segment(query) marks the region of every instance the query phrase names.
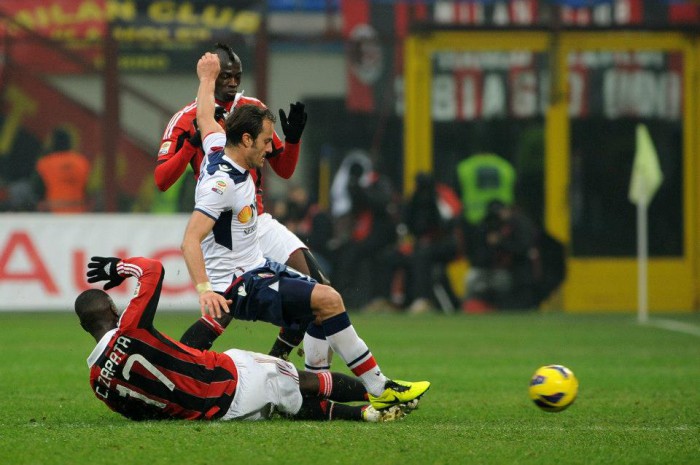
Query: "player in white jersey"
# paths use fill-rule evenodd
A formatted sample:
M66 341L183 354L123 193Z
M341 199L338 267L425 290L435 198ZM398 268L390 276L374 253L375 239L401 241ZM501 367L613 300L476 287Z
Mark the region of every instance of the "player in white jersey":
M219 56L207 52L198 62L197 70L200 81L198 92L197 121L203 137L205 159L196 190L195 207L184 234L182 250L191 277L198 291L201 313L220 317L222 312L231 313L234 318L254 321L261 320L285 327L302 328L315 319L320 324L329 345L366 387L372 405L379 409L409 402L421 397L430 387L430 382L399 382L388 379L382 372L366 344L357 334L345 309L342 298L332 287L324 285L281 264L264 258L257 238L255 198L255 186L247 171L262 166L266 156L272 149L275 117L269 110L251 105L240 106L226 121L225 132L214 118L214 85L219 72Z
M265 264L265 258L258 243L256 193L255 185L247 169L242 167L225 155L223 148L226 144L226 134L217 132L211 134L203 140L203 147L206 155L197 185L194 209L215 220L223 216L217 224L218 228L207 235L201 243L209 279L215 291L224 292L235 278L252 269L259 268Z

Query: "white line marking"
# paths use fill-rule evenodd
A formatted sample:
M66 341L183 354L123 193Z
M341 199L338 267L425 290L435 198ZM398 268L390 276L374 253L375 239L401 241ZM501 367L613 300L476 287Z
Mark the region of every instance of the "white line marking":
M700 337L700 327L692 324L677 321L673 320L663 319L655 319L657 318L648 320L647 325L656 327L672 331L680 332L688 334L695 336Z

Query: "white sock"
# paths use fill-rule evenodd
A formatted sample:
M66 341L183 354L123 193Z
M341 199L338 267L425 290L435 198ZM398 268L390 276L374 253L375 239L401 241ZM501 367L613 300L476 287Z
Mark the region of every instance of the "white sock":
M329 343L325 338L320 339L312 335L307 331L304 336L303 344L305 359L305 370L316 373L330 370L330 367L333 353Z
M323 321L322 325L329 345L344 361L354 374L360 378L369 393L375 396L381 395L384 390L384 385L387 380L365 342L359 337L350 322L348 314L344 312Z

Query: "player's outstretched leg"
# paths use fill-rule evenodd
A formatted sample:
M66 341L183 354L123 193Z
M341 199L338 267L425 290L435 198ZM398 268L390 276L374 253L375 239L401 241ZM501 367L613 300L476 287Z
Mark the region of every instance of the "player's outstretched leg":
M375 408L379 409L407 403L422 396L430 388L430 383L426 381L421 381L413 383L405 381L393 381L387 378L382 372L372 353L366 344L357 334L344 307L342 299L337 291L328 286L316 285L313 289L311 296L312 308L317 317L321 320L326 339L335 353L342 358L350 369L362 382L370 395L370 400Z
M317 398L304 398L300 411L291 418L301 420L318 420L323 421L342 420L372 422L376 423L383 422L397 421L405 417L409 412L405 406L398 405L382 410L378 410L370 405L348 405L326 400L321 400Z
M210 350L215 340L222 334L233 318L229 314L225 314L220 318L215 318L208 315L201 317L185 331L180 340L185 345L201 350ZM269 355L287 360L291 351L301 343L305 335L305 331L303 331L280 328L279 334L274 344L269 353Z
M335 372L327 372L314 373L303 370L299 372L299 385L300 391L304 397L316 397L331 400L337 402L348 402L367 401L369 396L363 384L358 378ZM405 403L399 404L403 415L409 413L417 408L419 401L420 394L415 398ZM372 409L363 414L366 416L373 415L373 410L382 412L395 405L381 406L373 405ZM396 383L393 380L389 383Z
M339 373L326 371L318 373L314 373L303 370L299 372L299 385L300 391L304 397L316 397L341 402L368 401L368 395L364 385L358 378Z
M215 318L208 315L201 317L187 329L180 339L180 342L190 347L202 350L210 350L214 342L223 332L234 318L229 314L223 314L221 318Z
M369 395L369 399L372 406L378 409L385 409L392 406L402 404L408 404L412 409L417 407L417 402L430 387L430 382L426 381L411 382L396 380L387 380L384 391L378 396Z
M280 328L278 335L269 352L269 355L287 360L289 360L289 356L292 350L301 344L305 336L305 330L294 330L287 328Z

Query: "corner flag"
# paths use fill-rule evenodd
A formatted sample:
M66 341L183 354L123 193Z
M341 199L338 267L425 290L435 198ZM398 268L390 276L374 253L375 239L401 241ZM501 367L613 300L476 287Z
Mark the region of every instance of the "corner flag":
M648 131L645 125L639 124L636 131L636 152L634 160L628 197L630 201L637 205L637 251L638 273L638 322L643 323L648 323L648 228L647 207L661 184L663 180L663 174L660 168L656 151Z
M636 131L636 150L632 172L629 192L628 197L632 203L646 207L650 202L661 184L663 180L663 174L660 167L656 151L646 126L643 124L638 124Z

